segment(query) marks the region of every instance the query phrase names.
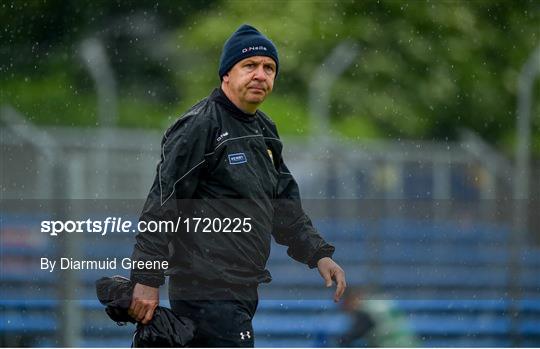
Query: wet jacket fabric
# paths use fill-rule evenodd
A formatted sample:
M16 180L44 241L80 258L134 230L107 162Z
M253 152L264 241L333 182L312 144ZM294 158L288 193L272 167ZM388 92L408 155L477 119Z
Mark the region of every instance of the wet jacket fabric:
M270 273L265 268L270 251L271 235L279 243L288 247L287 254L314 269L319 258L332 256L334 247L325 242L302 209L298 186L281 157L283 146L274 123L261 110L252 115L246 114L235 106L220 89L215 89L212 94L192 107L167 130L161 143L161 158L154 181L140 217L141 221L168 221L177 223L175 231L141 232L137 234L132 259L142 261L170 261L167 274L188 279L200 279L217 284L254 285L271 281ZM157 288L164 283L164 272L158 269L132 269L130 280ZM210 226L201 222L202 217L215 224ZM195 232L197 218L201 223Z
M155 311L151 322L147 325L138 324L133 339L132 347L186 347L194 337L195 331L194 322L190 319L176 315L172 310L164 307L158 306ZM128 279L121 276L115 276L111 277L104 277L96 281L96 290L99 301L106 306L106 312L112 320L121 325L128 322L136 323L135 319L128 315L128 311L132 298L134 284Z

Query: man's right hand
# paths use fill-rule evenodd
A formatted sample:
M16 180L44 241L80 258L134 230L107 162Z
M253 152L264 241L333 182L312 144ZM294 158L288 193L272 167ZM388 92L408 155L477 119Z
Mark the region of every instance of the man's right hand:
M159 304L159 289L137 283L134 288L133 295L128 314L138 322L142 323L144 325L148 324L151 320L153 316L154 312L156 308Z

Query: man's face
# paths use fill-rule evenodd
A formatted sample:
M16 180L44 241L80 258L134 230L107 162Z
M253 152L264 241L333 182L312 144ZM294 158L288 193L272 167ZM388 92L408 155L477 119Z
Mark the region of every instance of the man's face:
M276 63L270 57L262 56L253 56L242 60L235 64L227 74L223 76L223 82L227 90L228 97L238 106L245 111L253 113L271 92L273 88L274 79L276 75Z

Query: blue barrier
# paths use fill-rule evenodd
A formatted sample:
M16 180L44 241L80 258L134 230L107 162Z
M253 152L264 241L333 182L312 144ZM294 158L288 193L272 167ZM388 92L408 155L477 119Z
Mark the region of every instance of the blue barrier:
M411 220L387 219L381 221L366 223L353 220L338 222L331 220L314 222L337 247L335 258L345 267L350 285L373 282L390 289L414 289L420 287L506 290L510 280L507 267L511 257L507 244L510 228L479 223L465 228L451 222L433 224ZM254 324L257 335L257 346L314 346L323 343L333 343L351 324L349 317L341 312L340 307L331 301L316 270L311 270L287 256L285 247L273 243L269 266L275 280L267 288L291 288L322 295L316 299L290 300L261 300ZM510 304L508 300L411 300L396 301L396 307L407 314L412 327L425 339L424 344L431 346L474 346L488 344L492 346L511 344L508 340L512 326L509 315ZM2 297L0 305L3 315L0 331L3 335L22 333L50 333L58 330L58 320L56 314L59 304L51 290L59 281L55 273L29 273L19 268L5 267L2 271ZM101 276L121 273L96 270L81 273L82 286L79 294L85 299L79 303L86 315L91 314L93 321L84 324L82 346L129 346L133 326L118 327L107 318L102 305L95 300L94 281ZM87 236L82 247L83 255L95 258L116 256L120 258L130 256L134 234L110 235L105 240ZM520 252L522 267L519 282L526 294L540 295L540 248L524 247ZM523 315L518 326L519 333L530 343L538 345L540 336L540 299L528 299L518 303L518 308ZM16 244L1 247L2 258L19 258L30 266L40 256L57 254L56 244L36 243L23 248ZM36 219L30 216L11 218L2 222L22 229L29 224L35 227ZM375 274L370 264L375 261L378 265ZM48 299L29 299L32 295L36 298L40 296Z

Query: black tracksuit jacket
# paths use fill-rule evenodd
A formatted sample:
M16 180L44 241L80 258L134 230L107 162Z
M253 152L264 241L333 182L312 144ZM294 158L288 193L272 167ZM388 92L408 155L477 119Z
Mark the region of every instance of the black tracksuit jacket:
M179 231L169 232L141 232L137 234L132 259L146 261L169 260L167 274L189 279L200 279L217 284L254 285L271 281L270 273L265 269L270 250L271 235L280 244L288 246L287 254L313 269L320 258L333 256L334 248L321 238L302 208L297 184L282 159L282 146L275 124L260 110L253 115L244 113L231 102L220 89L215 89L212 94L192 107L167 130L163 138L161 148L161 160L157 167L157 173L139 220L146 221L177 221L178 217L187 218L251 218L252 230L238 232L202 231L202 223L196 233L191 225L189 233L184 223ZM164 284L164 272L160 270L138 270L131 270L131 281L155 287Z

